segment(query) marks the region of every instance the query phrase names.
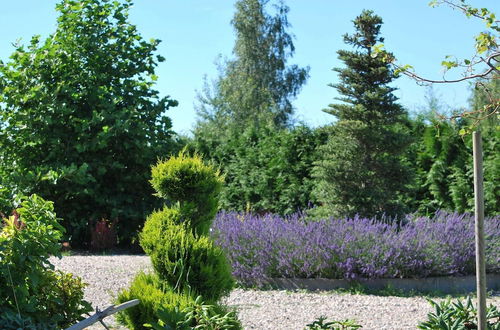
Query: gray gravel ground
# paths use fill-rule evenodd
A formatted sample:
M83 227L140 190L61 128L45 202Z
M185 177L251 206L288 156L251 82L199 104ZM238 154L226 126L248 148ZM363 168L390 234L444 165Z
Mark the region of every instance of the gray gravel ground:
M432 309L424 297L405 297L341 294L337 292L304 293L300 292L276 291L261 291L236 289L225 300L225 304L237 308L239 317L246 329L283 329L298 330L303 329L306 324L323 315L332 320L354 319L366 329L392 329L396 330L411 329L416 329L418 322L425 319L426 315ZM55 258L51 259L56 267L82 277L89 285L85 292L85 298L94 305L102 309L112 303L113 297L121 289L127 287L136 272L151 269L149 257L145 256L115 255L117 256L66 256L59 260ZM500 296L496 295L487 302L500 307ZM106 324L119 328L112 317L106 318ZM104 329L101 325L96 325L91 329Z

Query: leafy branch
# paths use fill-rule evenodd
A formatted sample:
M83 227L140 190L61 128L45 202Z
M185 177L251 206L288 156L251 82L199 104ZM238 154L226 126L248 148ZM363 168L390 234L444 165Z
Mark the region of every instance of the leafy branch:
M444 74L442 79L432 79L425 77L415 72L413 66L406 64L398 64L393 54L388 52L384 49L384 45L380 43L373 46L371 56L374 58L378 57L393 66L395 75L402 74L411 78L421 85L457 83L471 80L475 81L477 86L482 84L481 79L498 79L500 76L500 51L498 39L498 32L500 32L499 20L496 19L496 14L486 8L476 8L469 5L463 0L432 0L428 6L435 7L444 4L454 9L462 11L468 18L472 17L477 18L483 21L489 31L479 33L475 38L476 42L475 47L475 53L471 58L460 60L451 55L446 56L441 63L444 69ZM497 114L500 107L500 100L494 97L491 93L487 93L489 96L489 103L482 108L471 111L466 111L448 118L453 120L459 117L475 117L475 124L487 117ZM462 77L454 79L448 79L444 76L449 70L455 68L463 68L463 73ZM479 66L484 69L480 72L475 71Z

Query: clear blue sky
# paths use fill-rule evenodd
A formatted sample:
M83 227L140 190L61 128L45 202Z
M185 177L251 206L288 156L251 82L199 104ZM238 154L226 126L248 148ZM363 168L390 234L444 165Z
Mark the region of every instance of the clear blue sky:
M441 62L446 55L452 54L462 58L472 55L474 43L473 36L484 29L483 23L475 19L467 19L463 14L448 7L429 8L427 0L286 0L290 9L289 20L292 25L290 30L295 36L296 54L290 62L304 66L310 66L310 78L295 101L297 119L314 126L323 125L332 121L332 117L320 111L335 100L336 90L326 85L337 82L337 75L330 69L342 65L335 54L338 49L346 49L341 37L344 33L353 31L352 20L364 9L372 9L384 19L382 32L387 50L392 51L402 63L412 64L420 74L432 78L440 78L442 74ZM179 102L179 106L169 111L175 131L188 134L196 120L194 105L196 101L196 90L202 90L204 74L210 79L216 77L216 67L214 63L219 54L230 58L234 40L234 33L230 22L234 9L234 0L136 0L130 14L131 23L136 24L144 39L157 38L162 40L159 51L166 59L157 69L158 81L157 88L162 95L170 95ZM5 62L14 49L11 44L19 38L26 44L34 33L46 36L55 31L56 23L55 0L0 0L2 6L0 12L0 58ZM401 103L410 111L416 111L425 105L426 88L417 85L408 78L403 77L394 82ZM452 108L466 107L469 94L468 83L436 86L435 91L444 104ZM486 7L500 15L500 0L470 0L470 4L476 7Z

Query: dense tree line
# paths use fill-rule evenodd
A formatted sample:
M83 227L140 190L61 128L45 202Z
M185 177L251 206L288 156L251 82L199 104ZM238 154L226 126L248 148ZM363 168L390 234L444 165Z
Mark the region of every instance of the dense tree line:
M435 114L441 112L436 99L432 99L428 106L430 111L426 116L422 115L418 116L412 120L412 133L418 139L410 147L407 152L407 158L412 167L415 179L407 199L407 203L412 211L417 211L421 213L431 213L439 209L461 212L472 212L474 208L473 186L472 142L470 134L464 134L465 129L476 123L477 129L482 130L483 140L483 161L484 175L485 209L486 214L492 215L500 212L500 190L496 182L500 174L499 140L500 136L498 117L491 116L477 123L475 118L462 118L452 121L444 121ZM497 78L495 77L480 88L474 88L470 102L471 111L482 108L490 102L491 98L500 99L500 85ZM488 89L488 97L485 96L485 89Z
M397 101L391 84L398 76L386 62L372 53L372 46L381 41L382 19L370 11L363 11L354 21L354 32L343 36L348 48L337 53L344 66L334 69L339 79L332 85L342 96L325 111L336 117L334 124L317 128L295 123L292 102L308 78L308 69L289 63L295 50L285 3L265 0L237 0L232 24L236 37L232 58L219 64L219 75L211 84L207 82L198 99L198 121L191 138L178 139L165 112L178 103L169 97L161 97L154 86L156 65L165 59L155 53L160 40L144 41L128 18L131 1L85 0L80 1L60 0L57 31L42 42L36 35L27 46L19 45L6 64L0 61L0 206L3 213L9 212L21 195L36 193L52 201L67 230L67 237L77 243L87 242L92 225L101 218L117 219L119 238L128 243L158 203L148 183L151 165L184 147L203 156L219 166L225 178L220 205L221 209L286 214L315 207L315 216L362 216L401 215L407 212L431 213L439 209L463 212L473 209L471 141L463 130L478 120L472 116L446 122L434 115L411 117ZM484 137L486 213L499 213L500 192L495 181L500 173L498 117L491 116L478 122ZM470 108L479 109L500 98L500 80L496 76L473 90Z
M218 164L226 175L221 207L227 210L244 210L285 214L314 207L313 216L350 216L357 214L368 216L400 216L408 212L431 213L439 209L463 212L473 210L471 140L460 131L474 122L474 118L462 118L452 122L443 120L435 114L440 111L431 104L426 115L411 117L398 102L391 84L398 76L385 61L371 53L371 46L384 41L380 34L382 19L370 11L364 11L354 20L355 32L344 36L344 40L354 50L341 50L337 53L346 67L333 69L339 76L339 83L330 85L338 90L340 103L333 104L325 111L335 116L337 120L334 124L314 129L302 126L294 127L287 121L276 120L276 108L273 101L262 102L263 95L267 95L260 72L241 68L246 63L257 63L254 58L266 58L241 52L242 45L255 44L260 32L265 40L268 29L248 28L262 24L279 21L264 13L267 1L238 1L233 25L236 31L235 59L228 62L211 89L207 84L200 103L199 119L191 146ZM485 185L487 213L499 213L499 192L494 180L499 174L497 117L492 117L481 122L485 143ZM498 79L493 79L486 88L474 89L471 104L473 109L482 107L498 95ZM281 67L285 68L286 59L293 54L293 44L288 33L280 34L291 48L288 57L283 57ZM242 76L252 82L261 81L260 86L240 82ZM280 9L281 21L286 22L287 9ZM293 115L293 108L287 108L279 113ZM282 98L293 96L284 92L293 88L282 88ZM274 66L262 60L263 68ZM260 98L241 97L254 93ZM290 72L301 72L295 67ZM256 72L255 78L248 72ZM244 18L245 26L239 23Z

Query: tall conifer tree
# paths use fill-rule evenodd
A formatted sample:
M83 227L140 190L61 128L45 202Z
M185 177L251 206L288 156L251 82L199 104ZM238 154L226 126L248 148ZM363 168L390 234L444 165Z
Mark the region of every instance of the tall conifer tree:
M389 65L378 57L373 57L371 47L384 39L380 35L382 19L371 11L365 10L353 22L356 30L354 34L344 36L344 43L353 46L354 50L338 50L339 58L345 63L345 67L333 69L339 74L340 83L330 85L337 89L341 97L337 98L342 103L332 104L324 111L335 116L338 120L331 128L331 134L327 142L322 148L323 157L314 170L318 180L316 193L322 204L320 213L338 216L350 216L357 214L364 216L395 215L402 213L404 208L400 200L401 192L405 190L409 177L406 167L402 164L400 156L410 142L406 127L407 113L398 103L392 91L396 89L388 85L394 80L395 76Z

